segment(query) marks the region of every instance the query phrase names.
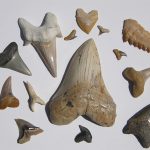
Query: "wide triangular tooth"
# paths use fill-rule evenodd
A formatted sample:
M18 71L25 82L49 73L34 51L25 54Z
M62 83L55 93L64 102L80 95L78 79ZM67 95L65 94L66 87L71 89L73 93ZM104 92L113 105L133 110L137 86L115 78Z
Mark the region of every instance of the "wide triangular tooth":
M54 77L58 76L57 75L57 69L56 54L56 39L54 39L50 42L44 42L46 43L42 42L44 43L40 42L33 42L32 44L36 50L40 57L47 69L51 74Z
M31 73L27 66L26 65L23 61L19 54L18 49L18 47L16 43L15 42L11 42L13 43L10 43L0 55L0 67L4 68L8 68L15 71L28 75L31 75Z
M22 144L29 141L32 135L36 135L44 131L38 127L37 127L30 123L22 119L15 119L17 125L19 130L19 136L17 142L21 144Z
M32 112L34 112L34 107L35 103L37 103L41 105L45 105L45 103L36 93L32 86L29 82L24 82L24 84L29 96L29 100L28 101L29 107Z
M89 39L82 44L74 54L71 59L66 69L65 73L61 82L58 88L54 94L50 99L45 108L49 121L55 124L59 125L63 125L67 124L71 122L79 116L82 116L87 119L99 125L104 126L110 126L114 123L116 115L116 106L112 98L106 88L103 80L101 72L98 52L95 43L93 39Z

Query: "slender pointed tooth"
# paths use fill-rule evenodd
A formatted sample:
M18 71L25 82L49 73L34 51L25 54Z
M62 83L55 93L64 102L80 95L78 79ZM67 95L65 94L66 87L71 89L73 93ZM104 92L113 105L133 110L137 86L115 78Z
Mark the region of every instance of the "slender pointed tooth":
M13 42L9 44L1 54L0 52L0 67L5 68L6 68L22 73L27 75L31 75L31 73L27 66L26 65L23 61L19 54L18 49L18 45L14 42Z
M0 104L0 109L4 109L8 107L10 107L14 108L19 106L19 100L13 95L11 85L11 77L8 77L3 86L1 91Z
M81 116L90 121L102 126L111 126L115 122L116 112L116 106L112 98L108 92L105 86L101 73L99 58L98 52L95 43L93 39L89 39L82 44L74 54L69 62L61 82L59 86L53 95L50 99L45 108L47 116L50 122L54 124L61 125L65 125L70 123L76 119L77 117Z
M57 77L57 69L56 54L56 39L54 39L50 42L46 43L33 42L32 44L33 46L36 50L40 57L47 69L51 74L53 77Z
M70 34L63 39L67 41L70 40L71 40L77 37L76 34L76 30L74 30L76 29L72 30Z
M37 103L41 105L45 105L45 102L37 95L32 86L29 82L24 82L24 84L29 96L29 98L28 102L30 110L33 112L35 111L34 107L35 103Z
M46 67L52 76L55 77L57 76L57 72L56 53L56 37L61 38L62 36L62 34L59 26L57 22L57 19L55 15L49 12L48 14L47 12L44 18L40 27L36 27L31 24L27 21L25 19L21 18L18 19L18 24L20 28L20 33L21 37L24 42L24 45L28 45L30 42L35 49Z
M36 135L42 133L43 131L41 128L37 127L30 123L22 119L15 119L15 121L18 127L19 131L19 136L17 140L17 141L19 144L23 144L29 141L30 141L32 135Z

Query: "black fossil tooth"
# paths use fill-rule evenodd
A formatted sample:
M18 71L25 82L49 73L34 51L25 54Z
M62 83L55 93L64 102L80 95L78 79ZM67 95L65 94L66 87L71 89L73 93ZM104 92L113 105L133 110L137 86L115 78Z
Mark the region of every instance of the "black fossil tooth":
M76 136L74 140L75 140L76 143L78 143L82 141L86 141L87 143L91 143L92 141L92 136L90 132L87 128L80 125L79 126L81 132Z

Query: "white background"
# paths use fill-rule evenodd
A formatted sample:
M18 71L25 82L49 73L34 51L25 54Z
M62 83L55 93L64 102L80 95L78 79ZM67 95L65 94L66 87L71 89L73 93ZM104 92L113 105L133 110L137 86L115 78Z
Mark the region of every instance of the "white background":
M94 150L141 150L142 148L134 136L130 135L126 135L122 133L122 129L130 117L145 106L149 104L150 90L150 80L147 81L144 93L136 99L131 96L128 89L128 83L122 76L122 72L125 68L130 66L134 67L138 70L141 70L150 67L150 54L137 49L127 43L122 43L122 27L124 19L132 18L135 19L148 30L150 30L150 15L149 11L150 1L146 0L75 0L5 0L0 0L0 51L2 52L9 43L13 41L17 42L19 47L19 52L22 58L30 69L32 73L31 77L6 69L0 68L0 89L8 76L12 76L12 86L14 95L20 99L20 106L16 109L9 108L0 111L0 149L7 150L36 150L57 150L61 149L66 150L75 150L79 149ZM98 126L80 117L68 125L64 126L57 126L49 123L43 106L36 106L36 112L31 112L28 107L28 96L24 86L23 81L29 81L40 96L47 102L55 91L60 82L68 62L74 52L83 42L90 38L94 38L100 55L100 59L103 77L107 88L114 100L117 106L117 115L115 123L111 128ZM63 34L65 37L74 27L77 31L77 38L71 41L64 41L63 38L57 40L57 53L58 77L54 78L50 75L34 49L31 45L27 46L22 46L23 43L20 37L20 31L16 20L21 16L36 26L40 25L46 12L52 12L57 16L60 27ZM110 29L111 33L98 36L98 28L95 26L89 35L86 34L80 30L76 23L75 16L75 12L77 8L82 8L87 12L88 12L94 9L98 10L99 16L98 24ZM16 118L22 118L42 128L44 132L32 138L28 143L22 144L17 144L18 133L18 128L14 120ZM82 142L78 144L74 142L74 138L79 131L78 125L80 124L87 127L91 132L93 136L93 140L91 144ZM112 51L115 47L127 53L128 57L124 57L119 61L117 61Z

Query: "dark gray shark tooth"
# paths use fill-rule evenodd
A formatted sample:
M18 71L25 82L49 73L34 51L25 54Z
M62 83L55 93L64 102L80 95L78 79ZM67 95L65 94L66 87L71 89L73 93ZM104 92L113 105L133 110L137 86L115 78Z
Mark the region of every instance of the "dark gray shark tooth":
M147 106L143 108L143 109L138 112L127 121L127 123L123 129L123 133L126 134L133 134L144 148L149 148L150 146L150 105L147 105Z
M53 14L49 12L48 14L47 12L40 27L36 27L31 24L27 21L25 19L21 18L18 19L18 24L20 28L20 32L22 40L24 41L24 45L32 44L32 45L35 49L46 67L53 77L56 77L57 75L57 71L56 52L56 37L62 37L62 36L59 25L58 25L56 16Z
M2 53L0 53L0 67L5 68L6 68L22 73L30 76L32 75L30 71L26 65L23 61L19 54L18 49L18 45L14 42L11 43L6 47Z
M78 143L82 141L86 141L87 143L91 143L92 141L92 136L90 132L87 128L80 125L79 126L81 132L76 136L74 140L75 140L76 143Z
M22 119L15 119L17 125L19 130L19 136L17 142L20 144L26 143L26 142L30 141L30 139L32 135L36 135L41 133L44 131L38 127L37 127L26 121Z
M1 92L0 99L0 109L6 109L8 107L15 108L19 106L19 100L13 95L12 91L11 80L11 75L10 78L9 76L3 85Z

